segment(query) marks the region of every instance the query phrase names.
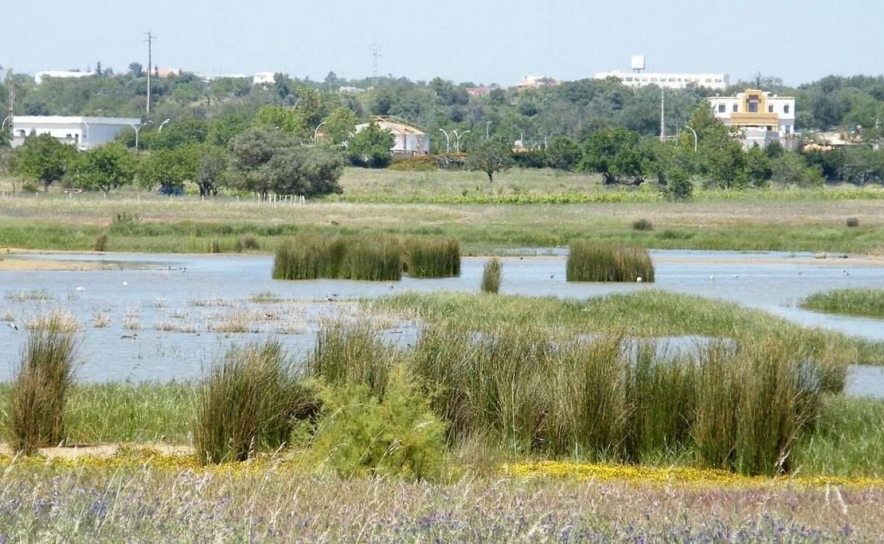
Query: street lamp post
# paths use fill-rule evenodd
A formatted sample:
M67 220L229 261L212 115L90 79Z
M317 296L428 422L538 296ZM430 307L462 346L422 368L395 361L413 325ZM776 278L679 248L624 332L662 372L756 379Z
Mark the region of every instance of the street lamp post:
M456 129L452 131L452 134L456 137L456 141L455 145L456 153L460 153L460 139L465 135L470 132L471 132L471 130L467 130L462 133L458 133Z
M158 129L158 133L161 133L163 129L164 126L172 120L169 118L167 118L161 123Z
M685 125L685 128L689 129L693 134L694 138L694 152L696 153L698 149L698 135L696 131L691 127L689 125Z
M450 133L445 130L441 128L439 129L446 137L446 153L450 153Z
M9 119L9 116L8 116L2 121L2 125L0 125L0 130L5 130L5 128L6 124Z
M490 139L490 127L492 123L492 121L488 121L486 124L486 140Z
M88 144L88 139L90 130L89 128L89 124L84 118L83 122L85 126L85 131L83 136L83 140L81 143L82 148L85 149Z
M135 126L137 125L130 123L130 126L134 129L136 133L135 148L136 152L139 148L139 137L140 129L147 125L148 124L152 121L148 121L143 124Z

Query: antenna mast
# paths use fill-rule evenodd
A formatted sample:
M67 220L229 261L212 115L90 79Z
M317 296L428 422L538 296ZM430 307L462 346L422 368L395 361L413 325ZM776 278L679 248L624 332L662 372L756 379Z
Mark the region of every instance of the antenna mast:
M148 55L147 78L147 91L146 112L148 116L150 115L151 101L151 92L152 62L152 41L157 38L150 32L146 32L147 39L145 40L148 44Z
M11 67L7 70L6 77L6 84L9 89L9 93L8 116L7 120L9 124L9 134L14 138L14 130L13 126L14 118L15 96L15 86L13 78L13 71Z
M370 47L370 51L372 55L373 61L373 84L376 88L378 84L378 59L382 56L381 49L376 40L375 40Z
M665 113L665 90L661 90L661 119L660 138L661 142L665 142L666 138Z

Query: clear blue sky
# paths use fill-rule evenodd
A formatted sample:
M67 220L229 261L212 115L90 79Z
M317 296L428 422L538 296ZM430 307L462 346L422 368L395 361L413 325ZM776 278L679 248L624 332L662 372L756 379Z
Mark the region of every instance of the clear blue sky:
M3 0L0 9L0 65L31 73L41 70L95 67L96 60L121 72L133 61L148 62L143 33L150 30L158 36L154 50L155 65L198 72L252 73L262 71L284 71L294 76L321 79L332 69L341 77L367 77L373 72L369 45L376 40L382 50L378 72L424 80L437 76L460 81L512 84L529 74L572 80L617 68L627 70L632 54L646 54L650 69L662 71L704 71L729 73L733 80L750 78L756 73L781 76L789 85L808 82L830 74L884 74L884 0L769 0L765 2L732 0L469 0L385 2L370 0L249 0Z

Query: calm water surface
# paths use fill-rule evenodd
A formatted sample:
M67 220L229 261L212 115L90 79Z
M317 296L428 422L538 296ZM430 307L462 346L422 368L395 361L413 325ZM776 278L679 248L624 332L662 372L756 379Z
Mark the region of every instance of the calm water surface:
M86 327L81 353L84 363L79 373L82 380L90 381L186 379L196 377L207 364L232 344L255 339L255 333L237 334L211 331L212 326L247 314L256 332L277 333L290 349L304 351L314 343L315 318L343 305L326 303L327 295L342 299L373 298L401 292L459 291L477 293L485 258L464 258L461 277L437 280L405 279L394 284L323 280L300 282L271 280L272 256L110 255L44 255L35 256L42 259L120 263L125 269L105 271L0 271L0 318L13 319L18 325L47 310L62 309L76 316ZM809 254L684 251L652 251L658 277L655 284L582 284L565 282L565 255L559 250L541 250L544 256L505 257L502 290L504 294L582 298L651 289L660 289L731 301L776 314L803 326L816 326L884 342L884 320L818 314L795 307L799 300L815 292L841 288L884 288L884 267L860 258L816 260ZM848 388L852 394L884 397L884 368L861 367L852 369ZM24 331L0 325L0 353L13 355L0 362L0 380L8 380L23 344ZM271 292L287 302L262 305L248 304L248 297L260 292ZM91 327L97 313L110 317L107 328ZM160 332L157 327L185 329L197 332ZM47 300L32 300L36 292L46 293Z

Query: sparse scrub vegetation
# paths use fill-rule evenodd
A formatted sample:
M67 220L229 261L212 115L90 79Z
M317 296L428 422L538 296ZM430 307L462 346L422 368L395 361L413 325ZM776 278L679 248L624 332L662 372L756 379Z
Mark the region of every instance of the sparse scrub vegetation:
M632 229L638 231L650 231L654 230L653 224L649 220L645 219L640 219L632 222Z

